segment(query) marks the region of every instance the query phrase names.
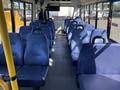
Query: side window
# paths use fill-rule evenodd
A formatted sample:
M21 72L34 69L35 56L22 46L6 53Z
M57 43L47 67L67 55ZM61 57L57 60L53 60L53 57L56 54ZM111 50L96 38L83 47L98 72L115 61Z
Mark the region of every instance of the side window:
M84 19L84 7L82 7L81 10L81 17L83 21Z
M97 28L101 28L107 30L107 25L109 12L109 3L99 3L98 6L98 15L97 24Z
M1 0L3 1L4 11L6 21L8 32L12 32L12 26L11 15L10 11L11 9L11 5L10 0Z
M94 5L90 5L90 24L95 25L96 13L96 4L92 4Z
M22 10L23 6L23 3L18 2L14 2L14 12L15 22L15 26L16 28L15 29L17 33L19 32L19 28L24 25L23 18L22 14L23 16L23 8Z
M113 2L113 8L112 12L113 10L112 17L111 30L110 35L110 39L111 39L120 43L120 1L116 2Z
M85 8L85 20L88 24L89 12L89 6L88 4Z
M26 24L29 25L32 20L32 4L30 4L26 3Z

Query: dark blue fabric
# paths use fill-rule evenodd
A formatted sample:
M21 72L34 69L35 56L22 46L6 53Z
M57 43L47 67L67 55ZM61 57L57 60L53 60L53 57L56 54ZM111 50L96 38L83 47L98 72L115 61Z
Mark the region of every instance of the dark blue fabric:
M15 33L10 33L9 35L11 47L12 48L12 52L15 65L23 65L23 48L22 41L19 34ZM2 46L0 48L1 48L0 55L1 56L0 61L1 59L0 64L2 65L6 65L4 53Z
M55 33L55 28L54 21L50 20L49 22L48 20L48 26L49 26L52 33L52 38L54 41Z
M23 26L21 27L20 28L20 32L19 32L22 38L22 39L26 40L27 37L30 32L31 34L32 28L31 26Z
M49 61L49 51L46 37L45 36L43 33L33 33L29 35L27 41L27 45L25 51L24 57L24 61L26 65L48 65Z
M41 27L40 26L40 22L42 21L38 20L37 21L31 22L30 25L33 29Z
M19 34L17 33L11 33L9 34L11 46L14 60L15 65L23 65L23 48L22 41Z
M19 31L21 38L22 36L22 40L25 47L26 44L26 40L28 36L31 32L32 31L32 27L30 26L23 26L21 27L20 28L20 33Z
M17 77L19 86L21 86L25 87L23 86L28 87L37 87L35 86L39 87L44 85L45 84L45 80L48 72L48 66L23 66L19 71L17 74Z
M71 19L68 23L67 26L66 31L67 35L71 24L71 23L75 20Z
M64 24L64 32L66 32L67 27L71 19L65 19Z
M120 88L120 57L120 44L85 44L82 49L81 51L79 60L78 65L78 77L80 88L80 90L119 90Z
M120 45L118 44L94 44L96 45L92 44L86 44L84 45L83 45L80 55L79 61L78 64L78 74L120 74L120 62L119 64L120 60L119 61L120 56L119 54L120 52Z
M0 65L5 65L6 63L4 53L2 44L0 44Z
M72 21L70 24L67 34L69 35L70 32L72 32L72 30L76 29L77 23L76 21Z
M52 31L50 30L51 28L46 25L41 24L40 27L42 31L42 33L44 33L47 37L50 50L52 47L53 40L52 39Z
M6 65L0 65L0 74L2 74L8 76L8 70ZM22 66L15 66L16 73Z
M73 40L76 41L78 43L78 42L81 42L82 44L83 36L81 35L84 30L84 29L79 29L79 28L77 29L77 27L79 27L79 25L76 25L76 28L72 31L72 36L70 40ZM88 34L86 33L86 34ZM81 26L81 25L80 25ZM79 45L78 46L79 46Z

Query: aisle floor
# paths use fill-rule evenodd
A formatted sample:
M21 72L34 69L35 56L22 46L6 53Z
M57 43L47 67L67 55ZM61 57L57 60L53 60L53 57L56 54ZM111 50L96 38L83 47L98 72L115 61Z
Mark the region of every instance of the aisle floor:
M52 67L50 67L48 75L47 80L45 87L44 87L39 90L78 90L78 89L75 82L75 78L74 78L75 76L73 70L72 62L70 61L72 61L70 56L70 52L67 44L66 36L62 35L58 35L55 41L56 44L55 44L53 48L54 48L55 51L52 54L52 58L54 62Z

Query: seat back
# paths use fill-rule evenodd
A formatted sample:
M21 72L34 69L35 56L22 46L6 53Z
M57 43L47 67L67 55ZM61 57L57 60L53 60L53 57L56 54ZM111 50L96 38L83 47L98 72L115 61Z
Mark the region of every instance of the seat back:
M77 61L79 57L80 52L82 47L82 43L85 38L86 38L87 34L88 33L84 30L83 25L78 25L76 29L77 30L74 30L71 40L70 44L71 52L72 59ZM82 27L81 28L81 26L82 26Z
M66 31L67 35L70 28L71 23L75 20L71 19L70 20L67 25Z
M22 41L19 34L17 33L10 33L9 35L11 47L14 61L15 65L23 65L23 48ZM6 65L4 53L2 46L0 46L1 51L0 54L1 59L0 60L0 65Z
M86 24L86 26L84 27L88 34L90 36L93 30L95 30L95 26L90 24Z
M71 19L65 19L64 24L64 31L66 32L67 27Z
M35 33L30 34L27 39L27 45L25 50L24 61L26 65L48 65L49 61L49 51L48 46L47 39L43 33L39 33L33 32Z
M48 22L48 26L50 29L52 33L52 38L54 41L55 33L55 26L53 21L51 20L49 21Z
M19 31L21 38L22 36L22 40L25 42L26 42L27 36L31 33L32 29L32 27L30 26L24 26L20 27L20 33Z
M69 33L76 29L77 23L76 21L72 21L67 32L67 35L71 34Z
M47 25L45 25L41 24L40 27L42 31L42 33L43 33L47 36L49 47L52 48L53 38L51 28Z
M106 30L101 29L97 29L93 31L91 35L91 39L90 42L91 44L93 40L96 36L100 36L105 39L105 43L108 43L107 32ZM100 43L99 40L98 43Z
M41 20L37 20L35 21L30 23L30 25L33 29L41 27L40 26Z

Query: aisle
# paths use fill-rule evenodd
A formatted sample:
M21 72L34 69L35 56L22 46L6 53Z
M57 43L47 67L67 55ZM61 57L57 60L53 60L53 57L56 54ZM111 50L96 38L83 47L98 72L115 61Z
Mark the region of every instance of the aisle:
M54 62L52 67L49 68L49 72L47 77L46 84L43 88L42 86L40 90L78 90L75 82L73 69L72 64L70 59L71 59L68 46L67 44L66 37L61 35L60 35L58 36L57 36L56 40L56 44L54 46L54 50L55 50L52 54L52 58Z

